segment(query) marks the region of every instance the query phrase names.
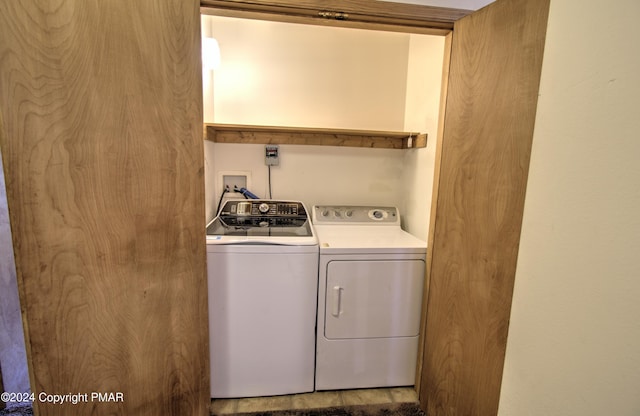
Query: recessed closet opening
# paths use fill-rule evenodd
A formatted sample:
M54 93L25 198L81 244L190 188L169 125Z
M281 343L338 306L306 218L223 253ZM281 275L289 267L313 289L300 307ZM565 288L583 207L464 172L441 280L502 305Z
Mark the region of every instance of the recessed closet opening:
M402 149L367 148L305 144L280 144L281 165L270 170L264 164L264 143L223 143L205 139L205 198L207 223L214 217L223 193L223 176L229 172L245 176L252 192L260 196L272 194L273 198L304 201L307 206L332 203L399 206L403 229L425 241L428 237L433 186L436 173L436 158L449 45L446 29L430 34L383 30L389 27L352 28L213 15L215 9L202 8L203 61L209 61L208 54L216 54L215 65L203 65L203 103L205 124L287 127L292 129L323 128L386 131L414 131L426 134L427 147ZM384 388L380 393L384 397L417 400L413 385L391 393ZM223 409L235 404L219 402L217 406ZM328 400L339 400L338 392ZM418 373L422 362L418 359Z

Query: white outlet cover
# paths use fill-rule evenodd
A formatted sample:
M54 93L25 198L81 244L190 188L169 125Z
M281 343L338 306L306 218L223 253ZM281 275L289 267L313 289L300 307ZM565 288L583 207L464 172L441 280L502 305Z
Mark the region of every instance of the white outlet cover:
M251 171L217 171L216 176L216 201L220 196L224 188L224 176L246 176L246 188L250 190L252 185L251 180ZM238 194L239 197L242 196Z

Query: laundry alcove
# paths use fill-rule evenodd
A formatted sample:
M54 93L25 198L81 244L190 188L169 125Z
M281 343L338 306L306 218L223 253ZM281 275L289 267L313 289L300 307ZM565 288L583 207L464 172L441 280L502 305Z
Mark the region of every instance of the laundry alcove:
M0 49L9 59L2 59L0 98L2 121L0 134L10 216L33 391L65 391L81 389L122 389L129 400L96 408L97 413L208 414L208 392L205 283L203 163L199 39L199 2L121 2L105 4L100 14L91 3L67 0L55 10L45 10L32 1L0 5ZM434 18L436 30L454 31L445 37L451 48L440 134L430 133L430 142L438 141L429 244L431 263L423 359L417 370L421 405L430 415L496 414L500 388L524 196L549 1L501 0L463 19L461 15ZM313 9L319 2L263 1L204 1L203 6L237 9L260 18L276 15L308 22L309 14L300 17L299 11ZM376 24L400 26L420 16L413 7L357 0L328 11L348 13L356 21L359 14L382 17ZM42 415L86 414L86 408L37 404ZM340 3L323 1L324 8Z

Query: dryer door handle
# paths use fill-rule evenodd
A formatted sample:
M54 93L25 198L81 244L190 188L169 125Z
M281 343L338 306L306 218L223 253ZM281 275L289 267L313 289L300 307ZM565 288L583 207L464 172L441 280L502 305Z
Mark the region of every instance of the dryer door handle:
M339 286L334 286L333 289L332 305L332 309L331 312L333 316L337 317L340 315L341 309L341 294L343 290L343 288Z

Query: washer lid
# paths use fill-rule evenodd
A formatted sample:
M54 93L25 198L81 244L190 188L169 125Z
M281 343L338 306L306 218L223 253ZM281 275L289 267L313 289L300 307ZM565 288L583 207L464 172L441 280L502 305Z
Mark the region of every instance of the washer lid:
M262 244L285 245L313 245L318 243L305 208L301 202L293 201L258 200L228 200L220 211L219 215L206 226L207 244Z
M255 237L269 238L290 237L310 237L314 235L309 221L304 219L295 219L261 218L256 217L246 218L240 218L236 217L226 218L216 217L207 227L207 236L214 236Z

